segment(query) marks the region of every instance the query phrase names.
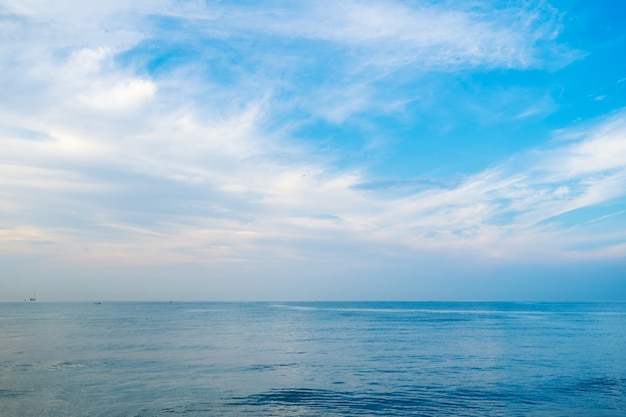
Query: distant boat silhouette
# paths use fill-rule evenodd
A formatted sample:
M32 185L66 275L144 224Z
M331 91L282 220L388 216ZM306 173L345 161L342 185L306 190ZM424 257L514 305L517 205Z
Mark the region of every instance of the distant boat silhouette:
M33 296L29 298L30 303L31 302L35 302L36 300L36 294L33 295Z

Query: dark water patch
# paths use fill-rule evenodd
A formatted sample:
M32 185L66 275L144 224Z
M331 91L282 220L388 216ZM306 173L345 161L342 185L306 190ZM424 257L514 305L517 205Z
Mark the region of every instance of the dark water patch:
M597 377L591 379L585 380L578 384L577 389L582 392L603 393L619 395L626 395L626 378Z
M485 388L464 387L451 391L448 395L449 398L462 403L467 407L475 407L485 410L494 410L519 407L532 407L544 404L549 401L549 397L539 390L530 390L529 387L512 387L504 385L497 388L495 387L491 389Z
M605 395L626 396L626 378L618 378L603 376L597 376L599 377L588 378L568 383L563 384L559 387L561 391L572 394L598 394Z
M18 390L6 389L0 389L0 399L18 398L26 395L30 392L27 391Z
M12 372L10 371L21 372L27 371L36 366L30 363L10 363L4 362L0 367L3 371Z

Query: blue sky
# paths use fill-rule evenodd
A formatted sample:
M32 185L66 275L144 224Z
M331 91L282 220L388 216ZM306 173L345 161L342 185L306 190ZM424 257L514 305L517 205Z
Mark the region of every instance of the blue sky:
M140 0L96 2L2 0L0 12L0 300L24 299L35 293L47 300L134 299L192 300L513 299L626 299L626 6L620 1L275 1L253 2Z

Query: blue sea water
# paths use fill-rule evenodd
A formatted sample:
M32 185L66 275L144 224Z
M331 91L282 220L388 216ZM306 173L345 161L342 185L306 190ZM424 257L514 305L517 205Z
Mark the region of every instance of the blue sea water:
M0 416L504 416L626 416L626 303L613 303L177 303L24 303L0 303Z

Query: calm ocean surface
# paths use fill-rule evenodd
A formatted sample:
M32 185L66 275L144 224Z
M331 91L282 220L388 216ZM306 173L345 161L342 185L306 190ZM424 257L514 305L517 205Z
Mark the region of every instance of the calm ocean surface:
M22 303L0 303L0 416L498 416L626 416L626 303L119 303Z

